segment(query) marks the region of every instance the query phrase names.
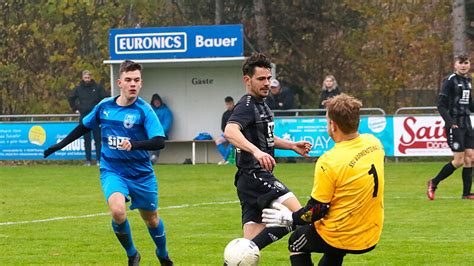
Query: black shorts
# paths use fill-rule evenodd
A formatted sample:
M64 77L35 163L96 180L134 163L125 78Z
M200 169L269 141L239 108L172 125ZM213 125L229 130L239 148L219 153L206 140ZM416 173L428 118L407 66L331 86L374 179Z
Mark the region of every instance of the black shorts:
M292 234L289 239L289 245L288 247L290 252L302 252L309 253L313 252L329 254L335 256L340 256L342 257L349 253L354 254L362 254L370 251L374 249L375 245L367 249L361 250L349 250L341 249L333 247L324 241L318 233L313 224L309 224L298 227Z
M263 209L270 206L268 205L274 200L290 192L290 190L271 173L262 169L255 170L243 169L239 169L235 176L235 184L237 188L237 193L240 201L242 212L242 224L250 222L261 223L262 208Z
M446 132L447 140L449 146L453 152L462 152L466 149L473 149L474 147L474 130L465 128L446 128Z

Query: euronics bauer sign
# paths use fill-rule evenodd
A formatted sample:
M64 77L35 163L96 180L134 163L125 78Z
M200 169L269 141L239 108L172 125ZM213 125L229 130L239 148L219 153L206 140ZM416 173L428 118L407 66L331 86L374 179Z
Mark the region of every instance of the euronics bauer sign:
M160 59L183 58L227 57L234 57L243 56L243 25L216 25L214 26L199 26L177 27L119 29L110 29L109 34L110 60L139 59Z

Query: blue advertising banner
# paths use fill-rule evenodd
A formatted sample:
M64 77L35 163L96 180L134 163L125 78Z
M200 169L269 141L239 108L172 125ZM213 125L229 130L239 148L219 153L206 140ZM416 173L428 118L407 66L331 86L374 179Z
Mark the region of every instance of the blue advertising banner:
M109 29L109 48L111 60L140 59L158 59L181 58L229 57L243 56L243 25L237 25L192 26L182 27L143 28L123 29Z
M309 117L281 118L275 117L275 135L283 139L294 141L307 141L311 143L313 147L309 154L311 157L318 157L334 146L334 142L329 136L327 132L327 122L325 117ZM394 152L393 137L393 117L374 116L372 117L362 117L359 128L359 133L370 133L377 137L382 143L385 150L386 156L393 156ZM277 149L275 152L275 157L295 157L299 155L292 151L286 150L281 150Z
M0 160L38 160L43 159L43 151L48 147L60 141L73 129L77 126L77 122L49 122L45 123L14 123L10 124L4 123L0 123ZM74 160L78 159L85 160L84 142L83 138L79 138L61 150L48 157L48 159L57 160ZM92 148L94 151L94 144Z

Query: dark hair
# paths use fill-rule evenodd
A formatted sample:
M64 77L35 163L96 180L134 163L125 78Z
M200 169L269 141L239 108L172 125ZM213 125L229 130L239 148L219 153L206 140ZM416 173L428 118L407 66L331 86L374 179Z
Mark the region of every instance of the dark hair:
M142 65L134 62L134 61L129 60L125 60L120 64L119 75L120 75L125 72L129 72L137 70L142 71Z
M264 68L271 69L271 61L262 53L253 53L244 63L242 68L243 74L244 75L253 76L255 72L255 68L258 67Z
M470 59L468 55L464 54L459 54L461 55L456 55L454 58L455 63L457 60L459 63L463 63L467 61L470 61Z
M326 107L329 119L330 119L336 123L343 133L348 134L356 132L358 130L360 119L360 109L362 106L361 102L355 98L346 94L342 93L342 94L332 97L324 101L323 103Z
M225 101L226 103L233 102L234 101L232 97L231 96L227 96L226 98L225 96Z

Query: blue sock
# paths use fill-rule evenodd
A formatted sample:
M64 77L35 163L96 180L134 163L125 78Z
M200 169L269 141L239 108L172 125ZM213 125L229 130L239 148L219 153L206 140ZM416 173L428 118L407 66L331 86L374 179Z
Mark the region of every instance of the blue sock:
M224 144L225 143L220 143L222 144L218 144L217 147L217 148L219 152L225 160L226 156L226 148Z
M156 255L160 258L164 258L168 256L168 252L166 246L166 237L163 220L160 217L158 226L155 228L148 228L150 235L155 243L156 247L157 247L156 251Z
M124 223L120 224L118 224L114 221L112 219L112 226L115 233L119 241L126 251L128 257L135 255L137 251L134 245L132 238L130 227L128 220L127 218Z

